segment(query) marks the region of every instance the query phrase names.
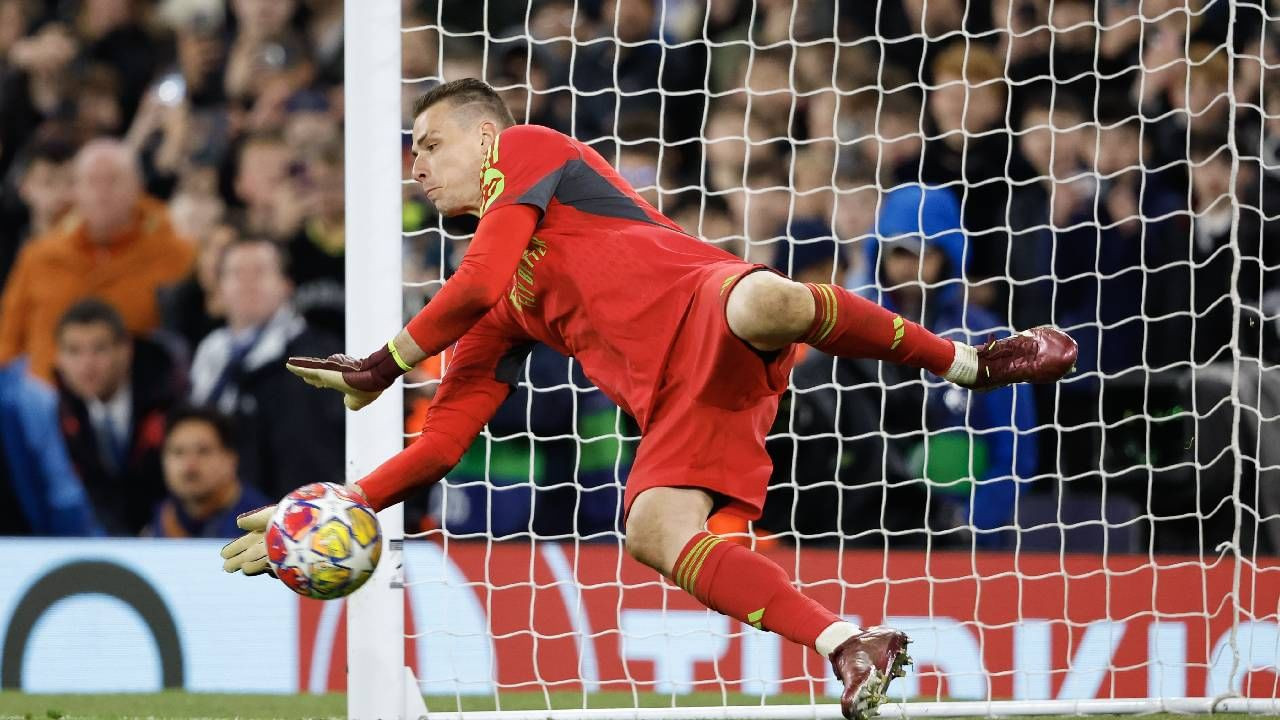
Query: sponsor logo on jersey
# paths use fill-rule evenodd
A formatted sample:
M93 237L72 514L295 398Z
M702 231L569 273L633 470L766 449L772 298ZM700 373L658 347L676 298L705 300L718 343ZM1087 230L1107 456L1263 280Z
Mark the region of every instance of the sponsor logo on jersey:
M481 209L481 214L487 211L492 204L502 193L505 188L505 174L495 166L499 159L499 135L495 137L489 153L482 166L482 176L481 180L483 201Z
M521 312L525 309L536 305L535 286L535 271L537 263L547 254L548 246L546 242L534 236L524 252L521 260L513 277L513 284L509 294L509 299L516 311Z

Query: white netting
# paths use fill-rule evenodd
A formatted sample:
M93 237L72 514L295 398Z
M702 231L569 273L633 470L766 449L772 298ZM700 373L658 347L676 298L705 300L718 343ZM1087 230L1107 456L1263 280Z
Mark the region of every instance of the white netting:
M1280 658L1280 423L1280 249L1274 192L1280 185L1280 96L1274 14L1264 4L1221 0L997 0L806 1L509 2L442 3L406 11L403 35L406 148L412 98L442 80L478 76L502 92L519 120L549 125L595 145L656 207L705 240L808 281L839 283L969 342L1042 323L1057 323L1081 342L1079 371L1059 385L973 395L903 368L807 355L797 368L768 442L776 467L764 518L748 527L717 516L711 526L771 554L810 595L866 624L892 623L914 635L917 669L892 690L906 699L1162 698L1232 694L1275 699ZM692 690L700 702L761 704L777 692L826 704L837 688L819 657L709 611L624 555L616 518L638 432L568 360L540 347L527 363L521 385L429 503L407 508L406 576L412 610L410 657L426 694L450 696L449 707L556 707L680 705ZM405 180L405 317L437 290L462 255L472 223L436 218L411 181ZM438 381L438 367L411 377L406 406L420 413Z

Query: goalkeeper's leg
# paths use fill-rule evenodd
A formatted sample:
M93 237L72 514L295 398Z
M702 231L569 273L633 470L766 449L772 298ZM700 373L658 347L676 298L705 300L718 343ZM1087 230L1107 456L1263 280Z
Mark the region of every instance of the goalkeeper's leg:
M703 530L712 507L712 494L698 488L656 487L644 491L633 502L626 520L626 545L629 553L639 561L659 571L710 608L755 627L768 630L813 649L831 660L834 670L846 685L840 702L846 718L867 718L884 698L890 679L903 673L903 665L910 661L905 653L906 637L902 633L884 628L864 630L844 620L794 587L783 569L764 556Z
M985 389L1018 382L1045 383L1061 379L1075 364L1077 349L1073 339L1053 327L1038 327L976 347L943 338L889 310L840 287L828 284L801 284L771 272L754 272L742 278L734 287L724 310L732 333L761 351L777 350L794 342L805 342L829 354L844 357L884 360L925 369L954 383L974 389Z

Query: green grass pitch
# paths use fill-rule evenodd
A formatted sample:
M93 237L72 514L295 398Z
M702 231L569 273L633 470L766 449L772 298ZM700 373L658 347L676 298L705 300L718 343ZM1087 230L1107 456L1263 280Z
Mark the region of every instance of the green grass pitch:
M0 718L19 718L25 720L120 720L126 718L284 720L313 720L346 717L346 695L254 695L169 692L149 694L64 695L29 695L7 691L0 693ZM428 697L428 711L495 710L493 697L461 698L451 697ZM512 693L502 695L502 709L539 709L548 707L543 693ZM630 693L596 693L588 696L586 706L590 708L633 707L634 699ZM695 693L674 697L679 706L719 706L725 701L719 693ZM555 708L583 708L583 697L579 692L550 692L551 705ZM672 706L672 695L642 694L638 698L642 707ZM758 695L728 694L728 705L759 705L762 701ZM780 695L767 698L768 704L809 703L808 695ZM1132 716L1153 720L1185 720L1189 716L1157 715ZM1215 720L1242 720L1255 716L1220 714L1212 716Z

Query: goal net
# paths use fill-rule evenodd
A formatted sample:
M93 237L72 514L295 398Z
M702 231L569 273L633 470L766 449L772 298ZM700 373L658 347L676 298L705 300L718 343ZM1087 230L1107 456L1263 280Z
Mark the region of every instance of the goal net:
M477 76L500 90L518 120L550 126L591 144L659 210L705 241L808 282L836 282L950 337L973 343L1050 322L1079 341L1078 369L1060 384L971 394L916 370L804 352L767 441L775 467L763 516L752 524L716 514L709 528L774 558L804 592L861 625L890 624L912 635L915 668L894 684L884 714L1278 710L1280 651L1280 289L1280 38L1267 3L1218 0L884 0L872 3L825 0L408 2L401 18L403 284L399 324L437 293L465 252L475 219L440 219L407 176L412 99L441 81ZM623 488L640 438L634 422L593 388L573 360L535 348L514 393L444 482L405 504L403 566L361 592L405 603L403 662L433 715L481 710L555 712L616 706L628 717L807 717L831 715L839 689L824 658L712 611L625 555L619 519ZM406 438L412 440L448 362L447 351L405 378ZM402 641L352 632L351 684L400 683L400 676L360 674L360 659Z

